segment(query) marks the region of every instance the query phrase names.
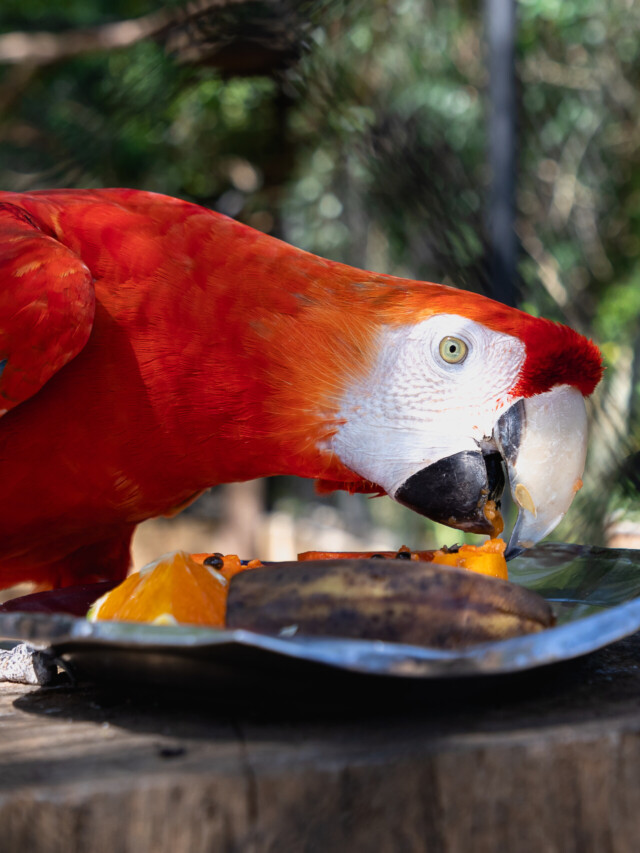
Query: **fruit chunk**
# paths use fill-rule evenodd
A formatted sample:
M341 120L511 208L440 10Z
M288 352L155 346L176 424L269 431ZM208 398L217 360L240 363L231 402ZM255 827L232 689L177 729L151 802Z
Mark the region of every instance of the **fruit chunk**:
M239 574L262 566L261 561L255 560L243 565L237 555L207 554L189 554L179 551L164 556L150 564L96 601L89 611L88 618L92 620L116 620L146 622L157 624L188 624L224 627L229 584ZM462 545L458 551L435 551L412 552L405 545L397 552L383 552L375 555L395 560L392 571L397 571L402 582L407 576L400 569L409 561L415 566L429 562L470 569L478 573L492 575L506 579L505 544L502 540L491 540L480 547ZM298 569L301 583L306 562L310 559L324 559L371 556L371 554L323 554L316 551L299 555ZM377 559L372 565L383 562Z
M258 560L252 560L243 564L238 555L223 555L219 553L207 554L209 553L198 553L196 554L191 554L191 558L198 563L213 568L223 576L228 581L238 573L250 569L263 566L262 562Z
M368 552L320 552L314 551L304 552L298 555L298 561L330 559L363 559L377 557L388 559L408 558L415 561L433 562L465 569L505 580L509 579L507 565L504 556L506 544L502 539L491 539L479 546L463 545L456 549L442 549L435 551L412 551L403 545L397 552L388 551Z
M183 551L176 551L160 558L129 577L120 585L96 601L88 612L88 618L92 621L113 619L117 620L169 624L182 623L224 627L228 581L223 575L212 568L201 565Z
M404 561L400 564L383 560L346 559L317 562L285 563L237 575L230 583L227 610L227 628L240 628L268 634L278 634L286 630L288 634L373 639L451 649L543 630L554 623L550 605L538 595L517 585L454 568L420 561Z
M502 539L490 539L480 546L466 545L461 545L457 551L448 551L443 550L435 552L433 556L433 562L440 564L453 566L508 581L508 570L504 555L506 544Z
M484 514L487 519L492 525L492 539L496 538L504 531L504 523L500 509L495 500L487 500L484 509Z

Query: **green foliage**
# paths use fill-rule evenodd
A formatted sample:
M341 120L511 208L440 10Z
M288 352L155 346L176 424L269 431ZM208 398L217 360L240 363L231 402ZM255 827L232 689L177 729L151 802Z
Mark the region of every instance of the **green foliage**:
M489 177L486 166L486 61L479 4L442 0L304 0L284 27L298 42L300 60L261 76L224 75L206 62L184 62L159 41L140 42L128 48L82 55L20 76L18 68L0 67L0 181L5 188L18 190L55 185L142 187L185 197L216 208L317 253L368 268L483 290L487 288L486 202ZM623 0L520 0L518 5L519 149L517 230L522 244L520 271L523 309L570 323L602 343L608 369L594 406L594 445L588 478L577 500L580 522L568 521L561 535L602 541L608 512L621 506L629 492L620 488L618 457L638 449L640 428L640 213L640 6ZM71 0L59 5L43 0L3 0L0 29L61 32L144 15L164 7L153 0ZM243 26L263 27L258 3L248 4ZM427 538L434 530L418 520Z
M52 3L48 0L2 0L2 16L0 20L0 31L45 31L56 32L65 30L71 27L82 28L93 27L100 24L141 16L158 8L159 4L153 0L64 0L64 3Z

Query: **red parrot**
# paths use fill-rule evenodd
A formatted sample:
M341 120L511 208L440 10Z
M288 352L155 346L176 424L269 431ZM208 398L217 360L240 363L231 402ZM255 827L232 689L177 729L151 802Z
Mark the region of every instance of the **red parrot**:
M601 356L593 343L570 329L454 288L363 271L317 257L194 204L148 192L112 189L0 193L0 471L0 587L28 579L53 587L123 577L128 569L130 540L139 521L176 511L211 485L284 473L317 479L323 488L386 494L426 516L467 531L491 532L483 510L488 498L499 500L507 475L520 511L507 551L511 556L547 534L566 512L582 474L586 449L585 400L602 376Z

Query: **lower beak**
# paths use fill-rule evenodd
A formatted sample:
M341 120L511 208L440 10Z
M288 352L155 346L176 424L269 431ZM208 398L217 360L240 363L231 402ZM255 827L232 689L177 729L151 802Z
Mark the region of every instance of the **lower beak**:
M438 522L466 531L492 535L494 524L486 515L488 501L494 501L498 507L505 483L503 464L506 468L512 496L518 507L518 517L510 537L505 557L510 559L543 538L555 528L568 509L581 483L587 449L587 419L583 396L577 389L564 385L555 387L546 393L518 401L498 419L490 439L484 443L485 450L463 451L444 458L409 477L397 490L394 496L397 501Z

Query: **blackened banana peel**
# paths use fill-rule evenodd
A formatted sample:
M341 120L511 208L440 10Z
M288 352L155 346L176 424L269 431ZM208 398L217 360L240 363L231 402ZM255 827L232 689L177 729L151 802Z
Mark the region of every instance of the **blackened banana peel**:
M539 595L520 586L465 570L426 562L403 561L401 566L395 561L349 559L299 563L285 563L241 573L230 581L226 622L228 628L278 635L284 630L288 634L366 639L426 646L441 649L461 649L472 645L540 631L553 625L554 619L550 605Z

